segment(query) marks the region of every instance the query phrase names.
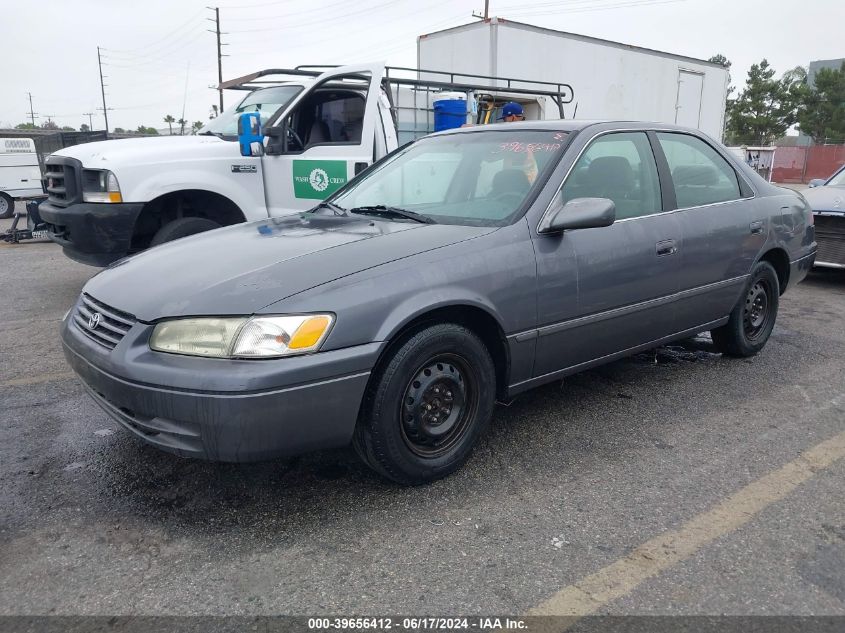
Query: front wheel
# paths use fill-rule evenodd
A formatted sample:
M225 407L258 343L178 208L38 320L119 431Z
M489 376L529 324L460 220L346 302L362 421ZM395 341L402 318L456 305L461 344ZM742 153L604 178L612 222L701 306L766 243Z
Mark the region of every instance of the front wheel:
M209 219L200 217L183 217L169 222L160 228L153 237L150 243L150 248L155 246L171 241L210 230L220 228L221 225Z
M14 213L15 204L13 199L6 193L0 192L0 219L4 219L12 217Z
M778 276L772 265L762 260L755 265L743 295L731 313L728 324L711 331L713 341L718 350L730 356L746 357L755 355L764 347L774 327L778 311L780 291Z
M353 443L360 457L377 472L401 484L416 485L430 482L452 473L466 461L477 439L490 422L495 398L495 369L489 352L482 341L467 328L454 324L438 324L420 331L401 344L374 376L364 400Z

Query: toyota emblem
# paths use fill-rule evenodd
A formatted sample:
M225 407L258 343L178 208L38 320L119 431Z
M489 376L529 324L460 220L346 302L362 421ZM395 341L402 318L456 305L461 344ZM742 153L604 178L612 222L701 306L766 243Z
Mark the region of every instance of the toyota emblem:
M101 314L95 311L90 317L87 325L90 330L95 330L100 323L101 319Z

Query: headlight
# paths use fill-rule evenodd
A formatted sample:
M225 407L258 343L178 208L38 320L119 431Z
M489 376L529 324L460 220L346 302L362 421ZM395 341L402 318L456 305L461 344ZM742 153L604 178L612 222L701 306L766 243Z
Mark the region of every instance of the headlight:
M249 318L195 318L166 321L156 325L150 340L150 348L156 351L190 355L225 358L268 358L313 352L317 351L325 339L333 323L334 317L330 314L313 314L289 316L260 316Z
M104 203L118 203L122 202L122 197L116 176L111 172L107 170L99 170L85 169L83 172L83 201L87 202Z

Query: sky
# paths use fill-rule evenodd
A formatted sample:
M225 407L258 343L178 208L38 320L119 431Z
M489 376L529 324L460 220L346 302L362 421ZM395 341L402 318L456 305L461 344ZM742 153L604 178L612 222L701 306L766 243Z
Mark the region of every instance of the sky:
M213 14L206 6L219 6L223 39L223 79L230 79L262 68L317 64L342 64L386 60L393 66L416 66L416 36L473 21L472 12L483 11L483 0L153 0L0 0L0 127L9 127L29 120L29 95L39 124L48 119L77 128L91 119L96 130L104 127L96 47L101 47L110 128L167 127L162 118L169 114L189 121L208 120L211 105L217 102L217 61ZM842 29L845 18L845 2L839 0L647 0L490 0L490 15L699 58L721 53L731 60L733 85L742 85L750 65L766 57L779 73L812 60L845 57ZM228 94L225 105L233 105L234 95Z

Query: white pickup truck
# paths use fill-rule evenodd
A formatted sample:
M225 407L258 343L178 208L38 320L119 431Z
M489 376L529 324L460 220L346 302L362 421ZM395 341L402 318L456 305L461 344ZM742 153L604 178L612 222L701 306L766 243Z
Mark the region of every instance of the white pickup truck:
M572 102L572 88L566 84L385 67L383 63L329 68L305 67L262 71L221 84L223 88L250 90L238 106L219 115L194 136L112 140L69 147L50 155L46 160L47 200L39 208L52 240L60 244L71 259L102 267L124 256L164 242L225 225L308 210L373 163L408 141L433 131L432 104L443 91L458 91L467 96L467 122L486 122L505 101L522 102L528 119L561 118L563 104ZM245 112L259 112L263 147L258 155L242 156L238 141L238 118Z

